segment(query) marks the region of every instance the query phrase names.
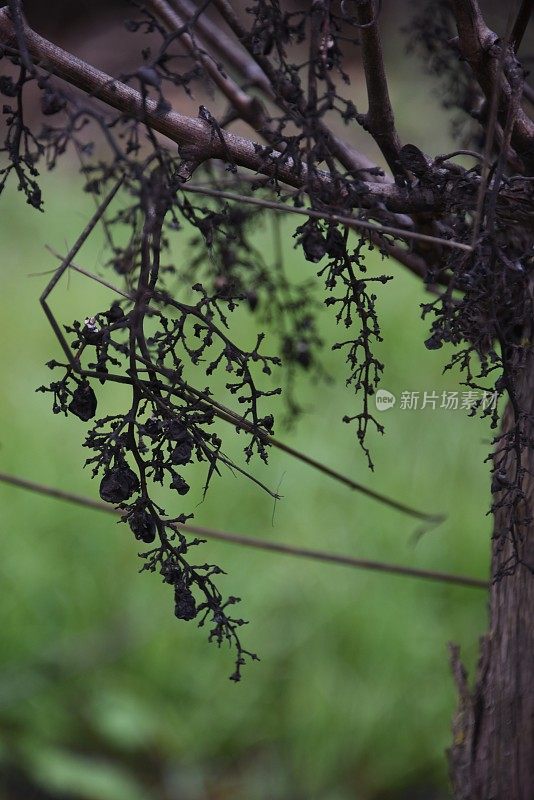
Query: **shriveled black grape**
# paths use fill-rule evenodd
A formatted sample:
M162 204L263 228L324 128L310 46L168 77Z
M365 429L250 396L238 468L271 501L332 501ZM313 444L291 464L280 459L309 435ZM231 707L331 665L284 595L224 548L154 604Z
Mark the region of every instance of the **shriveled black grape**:
M86 381L77 386L73 393L72 399L68 407L71 412L82 420L87 421L91 419L95 416L97 407L97 398L91 386Z
M118 504L128 500L139 487L139 481L135 474L127 464L121 464L106 471L101 481L99 490L101 498L106 502Z
M174 475L169 488L176 490L179 494L183 496L189 492L190 488L189 484L179 475Z
M193 620L197 614L196 602L190 588L183 586L177 586L175 589L175 615L178 619L187 620Z
M192 446L190 442L186 441L175 447L172 453L171 458L172 463L176 465L184 465L190 462L192 451Z
M132 514L128 521L130 527L136 538L149 544L155 540L156 532L156 525L153 516L146 510L140 510Z

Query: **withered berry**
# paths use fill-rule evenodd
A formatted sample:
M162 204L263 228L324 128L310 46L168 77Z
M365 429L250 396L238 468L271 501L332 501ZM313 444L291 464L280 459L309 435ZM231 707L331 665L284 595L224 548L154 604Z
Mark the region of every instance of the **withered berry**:
M170 485L170 488L174 489L182 496L188 493L191 487L188 484L179 474L174 475Z
M173 451L171 455L171 462L176 465L184 465L190 462L192 451L192 446L189 441L185 441L176 446Z
M124 313L120 305L119 301L114 301L109 310L105 314L107 320L111 323L116 322L124 318Z
M304 253L307 260L314 263L318 262L323 258L327 251L327 244L321 232L314 227L308 227L305 233L302 237L301 241Z
M76 387L73 393L72 399L68 407L71 412L82 420L87 421L94 417L97 409L97 398L91 386L87 382L83 382Z
M81 331L81 335L84 341L90 344L96 345L102 340L102 332L94 318L90 317L85 320L85 323Z
M65 99L55 91L50 89L46 89L41 98L41 110L44 115L49 116L56 114L65 108L66 104Z
M157 72L153 67L147 66L142 66L138 68L137 73L139 79L142 83L158 88L161 84L161 79Z
M249 309L254 312L258 306L259 299L257 293L253 290L249 290L246 294L246 298L248 305Z
M172 559L167 559L162 565L160 572L163 577L164 581L169 584L176 584L182 580L182 572L178 564L171 560Z
M307 342L300 340L295 343L295 360L305 369L309 368L312 360L309 346Z
M100 496L105 502L114 503L121 503L130 498L133 493L139 489L139 482L136 475L133 471L126 463L122 463L106 471L100 483Z
M328 232L326 243L326 253L332 258L339 259L343 259L346 249L345 239L343 235L336 227L331 227Z
M154 541L156 534L156 524L151 514L146 510L135 511L129 518L129 525L136 538L144 542L149 543Z
M190 589L182 584L175 586L175 616L179 619L186 620L190 620L194 619L197 613L196 603L193 595Z
M430 350L435 350L439 349L443 346L443 342L437 334L432 334L424 343L426 348Z
M151 417L146 422L142 427L142 432L152 438L156 438L160 431L160 423L157 418Z
M178 442L182 442L188 439L189 435L186 427L177 419L173 419L169 421L166 427L167 439Z
M0 78L0 93L6 96L11 97L16 97L18 90L17 86L13 80L10 76L2 75Z

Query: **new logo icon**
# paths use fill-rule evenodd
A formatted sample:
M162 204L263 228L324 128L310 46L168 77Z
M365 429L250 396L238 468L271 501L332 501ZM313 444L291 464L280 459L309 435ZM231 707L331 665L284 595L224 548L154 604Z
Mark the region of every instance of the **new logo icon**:
M395 405L396 399L395 395L383 389L378 389L375 395L375 403L377 410L381 411L385 411L391 408Z

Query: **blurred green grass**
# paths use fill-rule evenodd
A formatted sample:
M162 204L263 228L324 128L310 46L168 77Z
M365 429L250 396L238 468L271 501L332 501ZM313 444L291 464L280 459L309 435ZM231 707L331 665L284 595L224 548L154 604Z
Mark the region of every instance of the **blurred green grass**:
M108 516L0 485L2 532L1 540L0 771L11 780L28 780L49 795L102 800L185 798L365 800L416 795L416 789L446 793L445 757L455 697L446 650L447 641L460 642L468 665L474 664L477 639L484 627L486 598L483 592L297 560L211 542L203 546L203 557L226 568L223 589L243 598L241 614L251 622L244 634L247 646L259 653L261 662L246 669L244 681L236 686L229 681L233 654L207 644L204 632L174 619L169 591L154 575L139 575L135 542ZM284 495L273 514L273 500L249 482L225 474L195 511L195 523L303 545L433 569L486 576L488 555L488 468L483 462L489 448L489 426L458 411L385 411L386 436L371 438L376 470L371 474L349 428L340 421L356 404L346 385L342 355L325 353L334 385L299 387L308 411L294 431L277 433L286 441L376 489L428 511L446 511L448 521L413 545L414 521L351 491L280 453L272 452L268 466L253 464L254 474ZM53 416L48 397L34 391L51 376L44 363L60 352L37 301L47 277L29 277L55 266L45 243L63 252L87 218L91 208L72 175L59 186L57 178L44 180L47 214L32 213L14 193L4 200L0 310L3 319L0 469L97 498L97 487L83 469L85 424ZM440 374L447 354L426 352L418 305L426 298L415 280L395 264L381 265L373 255L370 271L388 271L395 280L379 290L386 370L382 386L398 395L404 390L462 391L457 374ZM108 291L72 273L51 302L63 322L90 315L109 300ZM314 269L290 248L286 260L290 273L303 277ZM99 247L90 241L77 261L88 269L99 269ZM326 309L321 326L327 341L335 341L334 325ZM120 407L120 393L106 387L109 403ZM195 480L195 503L201 499L201 472ZM258 231L259 246L270 247L267 233ZM237 436L231 452L239 453L243 441ZM179 247L173 256L186 259L188 250ZM0 798L15 796L0 786Z

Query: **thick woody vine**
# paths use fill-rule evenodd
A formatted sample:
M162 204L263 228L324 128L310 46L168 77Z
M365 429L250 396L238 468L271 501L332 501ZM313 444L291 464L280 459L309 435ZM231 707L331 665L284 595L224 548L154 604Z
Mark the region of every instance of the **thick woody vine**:
M242 619L232 615L238 597L223 598L214 582L220 567L195 563L200 540L187 538L179 527L192 516L188 502L190 463L205 464L204 492L223 469L237 470L276 495L249 472L248 462L257 455L266 462L270 446L277 446L270 398L282 392L288 419L299 416L298 377L328 380L317 323L318 303L330 306L343 333L333 347L343 352L347 367L347 422L371 468L369 430L383 430L371 403L383 369L375 348L381 337L375 286L390 282L391 265L381 275L367 269L369 247L403 264L430 289L422 314L429 320L428 349L452 348L450 366L461 369L466 386L509 395L515 411L515 429L499 439L493 479L494 507L508 507L508 527L499 534L513 542L513 557L500 564L494 578L501 578L522 563L523 451L530 446L527 416L517 400L517 383L531 348L534 126L529 116L524 71L516 55L524 30L526 1L500 38L487 27L475 0L422 4L408 28L408 45L425 59L441 81L460 141L454 153L428 155L400 138L390 99L380 33L380 5L370 0L314 1L309 12L289 11L275 0L257 0L241 18L227 0L213 0L194 5L187 0L155 0L134 4L126 29L140 42L141 60L136 72L112 78L46 40L28 26L17 0L0 10L0 42L5 70L0 80L6 126L0 189L12 179L34 209L43 209L38 173L70 150L80 160L84 189L95 197L96 213L44 291L41 302L65 356L48 362L55 378L40 390L53 395L53 410L92 423L84 442L102 499L118 508L135 538L142 543L143 569L158 573L173 590L176 617L208 626L210 640L235 646L237 664L231 678L239 680L245 660L257 657L241 644ZM83 320L59 322L52 312L53 290L68 268L86 273L74 259L98 225L107 244L107 277L91 276L109 288L109 305ZM369 161L334 132L340 119L349 129L361 125L380 149L387 171ZM220 112L201 104L197 118L173 111L169 91L192 94L208 87ZM368 91L368 110L364 113L354 104L346 60L360 52ZM130 406L111 416L98 417L99 402L109 382L129 386ZM301 248L312 268L308 279L298 284L288 268L291 247ZM242 464L227 456L222 424L246 437ZM253 241L259 224L273 226L273 261L268 260ZM243 343L235 318L246 311L255 319L258 332L254 345ZM304 215L289 242L283 240L278 219L285 213ZM41 122L27 124L26 97L40 93ZM238 119L251 129L250 139L229 130ZM164 508L153 485L169 489ZM480 408L491 420L497 427L497 411Z

